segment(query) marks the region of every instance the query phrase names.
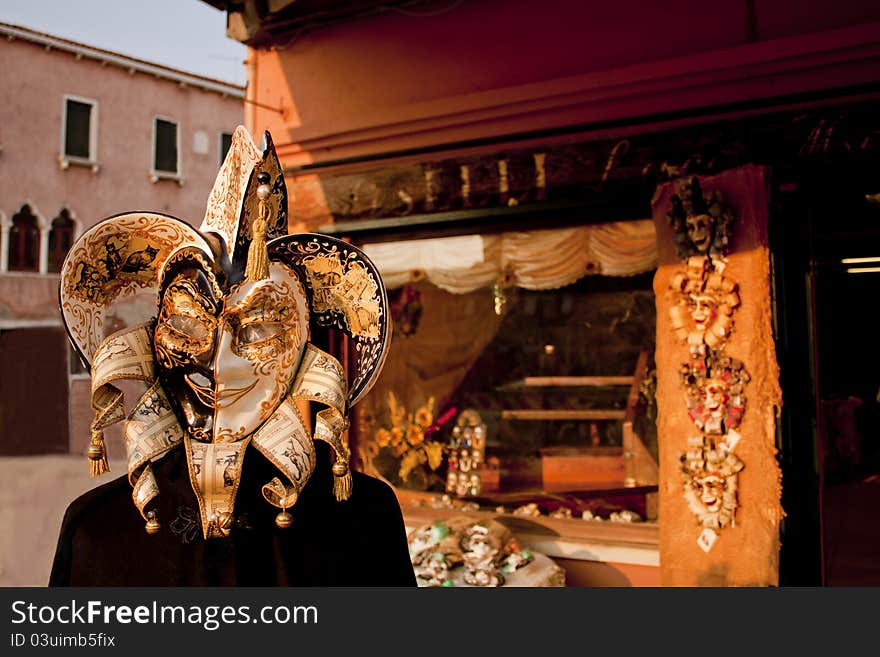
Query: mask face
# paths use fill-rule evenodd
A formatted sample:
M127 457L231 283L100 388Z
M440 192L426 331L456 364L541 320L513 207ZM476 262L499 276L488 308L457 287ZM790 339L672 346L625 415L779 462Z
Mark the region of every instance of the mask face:
M223 303L221 286L207 262L198 255L189 254L166 271L154 336L154 347L158 374L168 395L178 408L178 413L191 435L200 440L210 441L214 423L215 401L215 386L212 368L216 343L218 316Z
M268 279L255 282L245 281L234 286L226 297L218 324L218 339L214 365L216 411L214 425L214 442L233 442L251 434L269 418L287 394L300 361L308 338L308 320L307 299L301 283L293 270L279 263L271 263Z
M686 219L687 233L694 245L700 253L704 253L709 249L712 239L712 220L711 215L701 214L694 216L688 216Z
M209 442L234 442L248 436L261 426L279 406L288 392L308 339L307 297L294 270L277 263L271 263L269 279L253 282L246 281L233 285L225 295L207 262L200 258L191 258L188 262L166 273L154 337L157 367L163 386L178 407L179 415L193 439Z
M725 501L725 496L727 489L727 478L712 473L701 476L695 476L692 481L691 485L696 496L702 506L703 512L711 517L721 513L723 509Z

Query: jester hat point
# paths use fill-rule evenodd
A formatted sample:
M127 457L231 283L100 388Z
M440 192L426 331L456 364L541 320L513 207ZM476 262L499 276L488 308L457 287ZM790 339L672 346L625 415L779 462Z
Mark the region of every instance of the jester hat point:
M108 217L85 232L72 247L61 269L59 301L69 340L91 374L92 405L95 412L88 454L93 475L108 470L102 431L109 426L124 420L124 440L134 503L144 518L148 533L161 531L154 501L160 491L150 463L173 449L184 448L206 538L228 536L234 524L233 511L246 446L252 445L278 469L278 475L261 488L264 499L280 510L275 522L282 528L291 524L289 512L315 467L314 440L328 442L334 454L334 493L339 501L350 496L349 450L345 440L349 409L369 391L381 371L390 338L387 294L375 265L358 247L321 234L287 234L287 199L283 172L268 131L259 149L243 127L238 127L210 194L203 222L198 229L173 216L150 212L131 212ZM351 383L339 361L313 342L328 329L344 333L355 347ZM123 392L114 384L122 380L141 381L146 389L129 412L125 412ZM312 419L311 406L321 408Z

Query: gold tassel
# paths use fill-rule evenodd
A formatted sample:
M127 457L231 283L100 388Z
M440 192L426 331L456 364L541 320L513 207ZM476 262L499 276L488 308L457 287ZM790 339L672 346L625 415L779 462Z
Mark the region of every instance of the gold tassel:
M352 478L349 464L343 455L337 453L337 459L332 467L332 472L334 476L334 485L333 490L336 501L344 501L350 498L352 490Z
M269 261L266 240L270 211L267 200L271 191L268 185L269 176L264 171L258 175L259 184L257 191L259 202L258 216L252 223L251 229L252 235L249 247L245 273L245 277L252 282L269 278Z
M334 483L333 490L336 501L343 501L348 500L352 492L352 477L350 471L343 475L334 477Z
M102 429L91 428L91 435L90 444L87 453L90 464L90 475L94 477L103 474L109 470L109 466L106 454L106 448L104 442Z

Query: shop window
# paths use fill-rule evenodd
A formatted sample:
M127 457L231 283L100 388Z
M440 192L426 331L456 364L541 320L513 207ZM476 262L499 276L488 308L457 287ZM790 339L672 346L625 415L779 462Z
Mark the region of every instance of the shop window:
M219 165L222 166L224 160L231 146L232 140L232 133L222 132L220 133L219 154Z
M155 117L153 128L153 172L160 177L176 177L179 173L178 123L170 120Z
M48 270L51 272L59 272L66 256L73 242L75 225L67 209L62 209L58 216L53 219L49 236L49 255Z
M96 136L97 102L92 100L65 96L62 129L62 153L63 159L70 161L95 162Z
M600 226L484 237L475 254L468 243L475 236L458 238L453 252L443 240L434 240L438 261L432 263L428 247L421 252L409 242L404 255L397 244L366 246L387 282L394 328L392 343L381 379L356 412L356 445L367 471L373 471L399 488L451 496L492 510L525 513L533 509L547 516L656 521L657 445L652 378L656 313L652 283L657 258L652 223L635 221L625 239ZM602 242L602 253L591 254L591 244ZM411 274L413 262L423 266L422 273Z
M12 271L39 271L39 252L40 234L38 221L30 206L26 204L13 216L9 234L8 269Z

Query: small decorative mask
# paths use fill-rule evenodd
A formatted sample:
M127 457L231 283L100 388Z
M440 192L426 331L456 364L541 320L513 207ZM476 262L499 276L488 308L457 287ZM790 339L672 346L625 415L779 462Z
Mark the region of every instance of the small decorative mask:
M719 352L711 351L707 360L692 360L682 365L680 375L685 388L685 398L689 416L700 431L710 435L723 435L738 428L742 421L746 405L745 386L751 378L740 361L723 355Z
M704 197L699 179L695 177L679 179L676 183L676 192L671 199L671 206L667 214L667 219L675 232L678 255L685 260L694 255L720 256L725 254L729 243L729 231L733 218L731 212L724 204L718 191L712 192L708 197Z
M680 457L685 497L690 509L704 528L716 530L733 524L737 505L737 486L738 474L744 467L742 462L722 445L717 445L712 441L699 436L689 439L690 447L687 453Z
M669 285L670 305L669 314L673 331L679 340L688 344L692 357L705 357L707 348L719 348L727 341L733 328L733 315L740 302L737 284L728 277L712 269L708 258L704 256L692 256L688 261L686 270L675 275Z

